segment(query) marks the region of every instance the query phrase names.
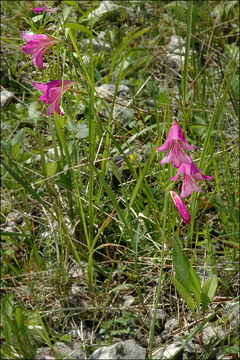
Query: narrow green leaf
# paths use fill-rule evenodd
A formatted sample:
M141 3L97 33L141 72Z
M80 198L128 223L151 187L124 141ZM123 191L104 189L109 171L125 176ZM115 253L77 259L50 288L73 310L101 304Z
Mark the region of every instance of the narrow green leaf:
M19 43L17 43L13 41L6 37L1 37L1 42L6 42L11 44L12 45L18 46L19 48Z
M184 67L182 79L182 88L183 104L183 108L184 110L186 105L187 99L187 95L188 75L189 62L190 52L190 45L192 30L192 17L193 1L188 1L190 2L187 2L188 9L187 18L187 28L186 41L185 50L184 63ZM186 122L186 118L185 121L185 126L187 125Z
M97 169L97 168L93 166L94 169L99 179L103 185L114 206L117 211L119 217L122 222L125 226L130 238L132 238L131 234L130 233L129 227L127 223L123 213L117 201L116 202L116 197L102 175Z
M118 48L116 50L112 58L110 69L109 73L111 74L113 71L115 67L115 65L118 59L119 59L129 43L136 38L142 35L148 31L149 31L150 28L144 28L139 31L135 32L135 30L131 32L125 37L124 37L122 42Z
M35 199L45 207L47 207L49 211L49 206L44 202L35 190L23 180L21 179L17 173L13 170L1 159L0 161L1 163L4 167L10 174L16 180L24 187L26 191L32 195Z
M84 73L86 74L82 74L89 85L94 88L94 85L91 78L90 77L87 69L82 59L82 57L80 53L77 45L73 36L71 29L69 29L69 33L68 34L69 36L76 53L77 53L78 58L84 70Z
M120 285L119 285L110 290L110 293L118 291L123 289L130 288L137 289L135 288L137 287L132 284L125 283Z
M150 60L151 58L152 57L148 55L143 58L139 60L133 64L131 63L123 72L121 78L122 79L126 78L129 74L135 70L146 62Z
M64 28L70 28L76 30L78 30L88 35L92 34L91 33L89 29L82 25L77 23L66 23L62 26L64 26Z
M7 236L11 237L22 236L26 236L26 235L25 233L15 232L1 231L1 236Z
M199 333L206 323L210 322L210 320L216 315L216 311L214 314L212 314L195 327L193 331L189 334L180 347L181 348L178 348L177 352L174 353L175 358L183 349L190 340L195 337L196 334Z

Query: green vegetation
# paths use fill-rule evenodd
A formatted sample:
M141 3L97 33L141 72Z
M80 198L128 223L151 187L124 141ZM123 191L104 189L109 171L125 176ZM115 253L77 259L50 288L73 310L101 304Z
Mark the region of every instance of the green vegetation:
M203 327L218 311L215 293L224 302L237 299L239 256L239 187L238 168L239 148L238 144L239 98L239 30L237 1L160 1L138 2L115 1L116 8L96 17L93 10L99 7L100 1L66 1L44 2L58 11L35 14L31 11L34 6L43 6L37 1L2 1L1 43L2 47L1 78L1 91L9 90L14 95L1 111L2 134L1 249L2 260L1 273L2 316L1 321L2 357L8 359L19 358L32 358L39 341L50 347L69 334L72 323L89 322L99 337L94 344L87 339L82 343L88 356L100 344L111 344L114 337L126 340L131 337L150 339L148 350L151 356L154 345L154 336L159 330L156 320L157 307L163 309L171 315L181 319L181 327L187 317L193 322L192 337L201 333ZM173 120L178 120L188 141L195 146L193 158L198 168L215 179L200 184L204 193L195 193L184 199L191 216L190 225L183 223L169 195L172 186L179 194L182 181L171 182L169 178L175 176L177 170L170 164L161 165L162 154L155 149L164 143ZM38 99L42 95L31 83L47 83L53 80L69 80L77 82L61 97L60 108L65 114L46 116L47 105ZM22 52L21 47L26 44L20 35L19 31L50 35L60 41L47 49L43 57L44 71L32 65L31 56ZM185 44L179 43L180 70L173 70L169 62L169 42L172 34L184 39ZM234 329L225 344L219 343L228 354L236 352L237 337ZM122 306L123 295L132 295L136 301L125 310ZM102 84L115 84L115 89L103 95L99 89ZM123 84L131 90L123 100L119 94ZM151 325L142 320L149 316L149 309L155 309ZM186 283L182 270L184 266L192 281ZM76 283L81 285L78 296L72 292ZM200 283L206 273L204 285Z

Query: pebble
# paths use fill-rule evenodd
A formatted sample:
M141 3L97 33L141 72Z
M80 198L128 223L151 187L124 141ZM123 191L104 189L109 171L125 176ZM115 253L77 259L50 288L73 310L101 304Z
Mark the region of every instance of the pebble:
M93 12L88 15L88 18L90 21L91 17L100 17L105 14L118 8L118 4L117 6L113 1L104 0L106 1L101 2L99 7L94 10Z
M133 360L138 359L138 360L145 359L146 353L146 349L138 345L135 341L136 340L130 339L132 340L128 340L120 342L119 342L111 346L105 346L100 348L95 351L90 355L89 360L108 360L106 359L112 360L129 359Z
M176 318L172 318L168 320L165 324L165 329L168 333L169 332L178 328L179 326L179 322Z
M14 95L13 93L5 89L4 90L1 86L0 99L1 103L1 107L2 107L8 104L13 97Z

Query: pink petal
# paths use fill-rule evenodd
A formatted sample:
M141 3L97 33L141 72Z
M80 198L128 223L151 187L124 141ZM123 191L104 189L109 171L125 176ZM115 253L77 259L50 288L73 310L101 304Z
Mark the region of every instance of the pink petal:
M34 42L47 41L45 40L51 41L47 35L43 34L33 34L25 33L22 31L20 31L20 34L25 41L28 42L32 41Z
M20 31L20 34L25 41L27 42L33 39L35 36L34 34L25 33L22 31Z
M33 81L32 83L34 87L42 92L45 92L47 89L47 83L45 84L41 84Z
M60 85L61 83L62 85L62 80L53 80L47 83L48 88L56 87Z
M189 151L194 149L196 147L193 145L191 145L188 143L187 142L185 139L185 138L181 140L181 144L184 149Z
M192 193L193 191L202 192L203 192L199 186L196 183L193 177L194 176L191 176L184 174L183 182L181 192L181 197L186 197Z
M187 224L190 222L190 215L188 211L186 206L183 201L177 193L173 191L170 191L171 196L173 201L179 212L182 218L184 223Z
M200 169L199 172L199 173L193 175L195 179L200 181L205 180L212 180L213 178L213 176L207 176L203 174L202 173Z
M59 106L60 100L61 97L59 96L60 97L56 100L54 108L57 113L62 116L64 115L61 111Z
M37 7L33 8L32 12L33 11L35 13L49 12L53 12L57 10L51 8L47 6L42 6L44 7Z
M180 141L183 148L187 150L192 150L196 147L195 146L188 144L186 140L183 132L178 122L177 121L173 121L168 134L167 139L168 140L172 142L174 140L178 140Z
M46 51L48 47L54 44L52 40L47 36L43 34L29 35L25 33L21 32L20 33L21 35L28 43L22 47L22 51L27 54L31 54L32 56L32 62L34 66L38 66L42 71L43 69L43 55L45 51ZM58 40L55 41L58 42Z
M21 48L24 53L27 54L31 54L31 55L36 51L34 47L28 44L25 45Z
M182 163L179 168L178 172L179 174L183 173L189 175L194 175L198 173L199 173L199 169L197 167L193 162L191 158L186 154L185 153L186 159L190 162L182 162Z
M49 117L54 111L55 103L53 103L55 102L51 103L48 107L46 112Z
M49 116L53 113L54 109L59 115L63 115L63 114L60 110L59 106L60 100L63 94L72 86L76 83L75 81L59 80L53 80L48 83L44 84L40 84L35 82L32 82L34 87L39 90L43 93L40 97L40 100L49 105L47 109L47 115ZM42 53L39 53L39 58L41 54Z
M55 86L48 89L48 91L47 96L49 104L50 103L54 101L56 101L56 100L60 95L61 97L61 87L59 86Z
M182 163L189 163L189 160L187 156L182 150L180 144L177 140L173 140L172 145L171 143L170 149L167 155L162 159L160 163L163 164L171 162L174 167L178 168L180 167Z
M32 62L34 66L38 66L42 71L43 69L43 55L45 51L46 50L40 49L39 50L39 51L34 53L32 57Z
M171 182L172 181L176 181L179 180L180 176L181 175L177 173L174 177L170 177Z
M155 150L157 150L161 152L167 151L169 147L171 144L169 140L165 140L167 141Z

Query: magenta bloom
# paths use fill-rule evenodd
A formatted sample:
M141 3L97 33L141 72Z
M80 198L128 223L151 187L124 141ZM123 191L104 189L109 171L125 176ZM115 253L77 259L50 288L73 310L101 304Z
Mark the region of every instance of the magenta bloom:
M32 82L33 86L37 89L44 93L40 96L40 100L49 105L47 109L47 115L50 116L54 111L55 110L59 115L63 115L63 114L60 110L59 106L60 100L63 94L72 86L76 83L75 81L59 80L54 80L47 83L41 84L40 84L36 82Z
M181 198L176 192L172 191L170 191L171 196L173 201L179 212L182 218L184 223L187 224L190 222L190 215L188 211L186 206Z
M44 53L48 48L49 47L55 43L53 42L59 42L59 41L50 36L45 36L47 35L41 34L31 35L22 31L20 31L20 33L22 37L26 42L27 40L27 44L22 47L22 51L27 54L31 54L32 56L32 63L34 66L38 66L42 71L43 69L43 55Z
M198 169L189 156L187 154L187 157L190 163L186 164L187 163L182 163L177 172L176 176L171 178L170 179L174 181L178 180L180 178L180 174L184 172L183 182L181 192L181 197L185 197L191 194L194 190L198 192L203 192L199 186L197 184L195 180L201 181L204 180L210 180L214 177L210 176L202 175L202 171Z
M42 6L44 7L39 7L33 8L32 12L33 11L35 13L50 12L52 12L56 11L56 10L48 6Z
M166 156L161 160L160 164L165 164L171 162L174 167L179 168L182 162L183 163L189 163L188 157L187 156L182 149L188 150L192 150L196 147L195 146L188 144L184 136L184 134L180 126L177 121L174 121L170 128L169 133L168 133L166 142L164 144L157 148L157 150L162 152L168 150L168 152Z

